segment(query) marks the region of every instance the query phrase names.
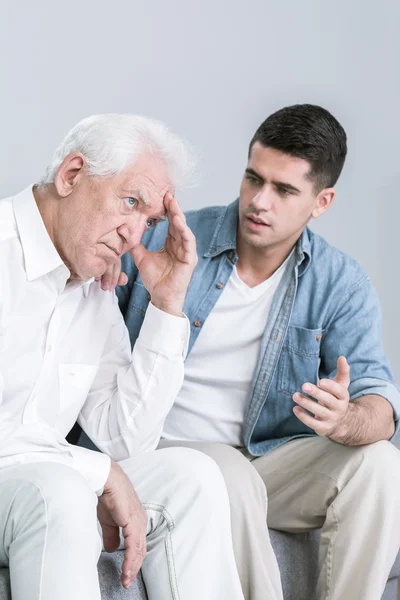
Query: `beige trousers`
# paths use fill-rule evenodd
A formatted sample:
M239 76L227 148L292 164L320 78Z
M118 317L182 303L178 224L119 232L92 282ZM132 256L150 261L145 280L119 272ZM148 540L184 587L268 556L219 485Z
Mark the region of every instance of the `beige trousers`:
M245 452L220 444L173 442L162 441L159 446L184 445L200 450L214 459L223 473L230 498L234 549L245 600L283 600L278 566L270 543L267 527L292 533L321 529L318 580L316 594L317 600L380 600L393 564L400 547L400 452L391 443L383 441L356 448L340 445L326 438L314 437L294 440L259 458L247 457Z

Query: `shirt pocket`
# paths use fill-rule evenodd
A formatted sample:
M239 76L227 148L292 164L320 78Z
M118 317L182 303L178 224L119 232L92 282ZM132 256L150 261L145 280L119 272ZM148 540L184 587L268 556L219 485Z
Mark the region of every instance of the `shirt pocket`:
M59 364L58 368L59 372L60 406L60 411L64 412L71 407L76 407L78 403L82 407L87 397L98 370L98 365L76 364Z
M278 391L284 394L291 396L296 392L300 391L303 384L307 382L318 384L318 377L320 358L320 345L323 333L323 329L310 329L293 326L289 326L286 338L283 347L279 363L278 382Z

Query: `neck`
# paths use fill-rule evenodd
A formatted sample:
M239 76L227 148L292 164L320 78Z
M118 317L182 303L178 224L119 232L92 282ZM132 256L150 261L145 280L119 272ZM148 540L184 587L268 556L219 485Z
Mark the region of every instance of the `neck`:
M55 235L55 224L57 220L57 203L48 185L35 185L33 188L33 194L39 211L48 234L54 245L56 246Z
M261 283L271 277L275 272L284 262L290 254L299 238L288 239L283 243L262 248L249 245L243 238L238 230L237 239L237 244L238 262L236 266L240 278L248 285L252 287Z
M57 238L57 232L58 214L59 200L55 193L55 187L51 184L44 185L35 185L33 188L33 194L39 211L47 232L57 251L64 263L70 271L71 276L68 282L78 278L73 272L66 258L63 253Z

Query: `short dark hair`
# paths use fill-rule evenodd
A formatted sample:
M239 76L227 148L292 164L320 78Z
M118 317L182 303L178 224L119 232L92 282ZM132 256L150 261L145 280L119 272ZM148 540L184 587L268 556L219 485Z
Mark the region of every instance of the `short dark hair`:
M343 167L347 153L346 134L342 126L329 111L319 106L308 104L300 104L283 108L270 116L260 125L250 143L249 150L249 157L254 143L259 142L262 146L273 148L291 156L306 160L311 166L308 176L314 183L317 193L326 187L334 186L338 179Z

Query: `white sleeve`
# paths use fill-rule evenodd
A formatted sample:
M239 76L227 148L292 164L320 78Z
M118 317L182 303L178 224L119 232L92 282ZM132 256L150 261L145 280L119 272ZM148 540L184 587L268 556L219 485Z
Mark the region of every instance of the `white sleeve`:
M176 317L164 312L149 304L141 331L131 354L130 349L129 335L118 306L114 304L116 314L97 375L78 420L84 430L97 447L117 461L127 458L141 452L155 449L160 438L165 419L183 383L184 369L184 359L186 355L190 331L189 323L186 317Z
M43 462L52 462L66 465L78 471L86 480L94 492L99 496L103 493L103 489L109 475L111 464L110 457L95 451L71 445L54 429L42 422L37 422L22 426L15 430L14 424L12 434L8 436L6 446L0 454L0 469L20 464Z

